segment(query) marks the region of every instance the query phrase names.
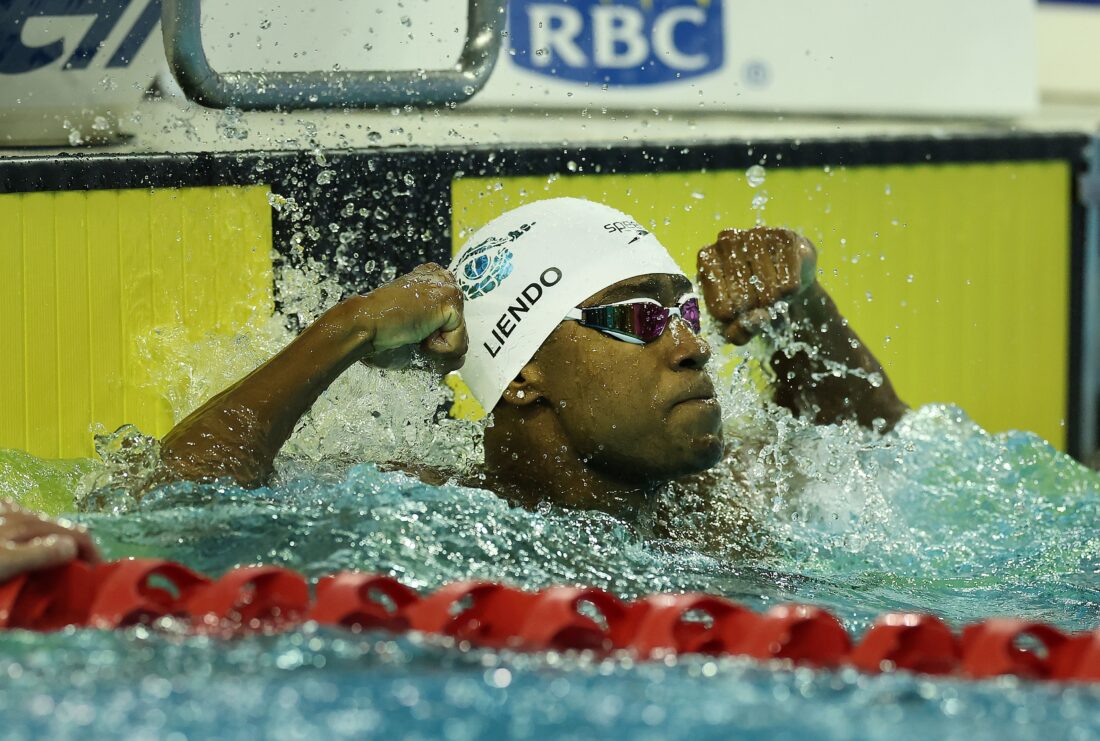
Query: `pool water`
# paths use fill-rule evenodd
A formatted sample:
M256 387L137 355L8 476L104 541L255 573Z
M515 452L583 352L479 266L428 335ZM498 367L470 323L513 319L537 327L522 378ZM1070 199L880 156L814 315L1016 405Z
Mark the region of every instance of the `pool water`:
M346 468L290 464L276 487L251 491L216 485L175 484L135 501L121 492L106 501L108 510L80 515L95 531L106 556L158 555L215 575L237 564L278 562L313 576L349 568L389 573L422 590L459 578L494 579L531 588L557 583L595 584L627 597L652 591L694 589L723 594L758 608L789 599L826 605L858 634L880 610L909 609L935 612L956 625L992 614L1024 615L1076 631L1100 624L1100 482L1095 475L1024 433L988 435L951 407L926 407L911 414L894 433L880 439L841 428L788 430L787 455L831 460L851 455L843 474L821 470L797 484L814 506L775 502L747 525L751 554L654 535L604 514L515 509L489 492L451 485L435 487L367 463ZM949 738L1034 738L1038 732L1080 739L1100 733L1100 688L1032 683L1009 678L983 682L763 668L741 660L684 659L670 665L552 655L528 656L457 648L440 641L307 628L286 634L225 641L138 629L116 634L84 630L44 636L15 632L0 634L0 713L7 738L115 736L123 738L386 736L468 738L501 733L522 737L627 734L641 736L880 737L897 730Z
M241 564L282 564L312 577L347 569L387 573L422 591L459 579L491 579L531 589L553 584L597 585L626 598L659 591L697 590L724 595L758 609L789 600L824 605L858 636L878 613L891 610L931 611L956 626L991 615L1023 616L1075 631L1100 626L1100 478L1027 432L988 434L953 406L930 406L912 411L891 434L880 436L849 425L816 428L762 402L739 358L723 376L722 404L734 452L713 483L713 500L668 493L636 523L599 513L517 509L488 491L451 484L434 487L388 467L355 461L424 461L470 472L478 456L479 425L440 418L438 386L423 372L398 374L355 367L325 395L285 448L274 484L258 490L180 483L134 495L156 445L127 433L101 441L107 462L45 462L15 451L0 451L0 493L61 511L77 508L107 557L152 556L174 560L213 576ZM558 654L525 655L451 646L444 640L305 627L285 634L222 640L142 628L122 632L0 633L0 726L3 738L301 738L370 736L459 739L503 735L525 738L594 736L816 738L922 736L942 738L1088 738L1100 735L1100 687L1035 683L1008 678L984 682L775 668L736 659L684 658L659 664ZM182 415L202 397L202 386L175 410Z

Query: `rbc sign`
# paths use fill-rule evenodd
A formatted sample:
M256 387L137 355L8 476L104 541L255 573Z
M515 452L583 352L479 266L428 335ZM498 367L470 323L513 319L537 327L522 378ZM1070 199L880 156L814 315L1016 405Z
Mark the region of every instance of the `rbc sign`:
M722 65L724 50L721 0L509 0L509 33L514 62L521 67L539 74L575 81L626 86L650 85L698 76L716 70Z

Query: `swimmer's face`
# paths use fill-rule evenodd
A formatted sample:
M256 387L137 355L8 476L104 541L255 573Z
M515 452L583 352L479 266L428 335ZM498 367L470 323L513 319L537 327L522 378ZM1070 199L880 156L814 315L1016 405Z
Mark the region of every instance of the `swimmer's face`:
M565 321L555 329L531 361L538 366L543 401L554 409L565 435L588 465L601 469L623 480L660 481L708 469L719 461L723 450L720 409L712 381L705 367L711 357L709 347L682 319L674 318L659 339L642 346L621 341L574 321ZM621 281L591 296L580 306L594 306L637 298L652 298L673 307L683 295L692 291L690 282L681 275L651 274Z

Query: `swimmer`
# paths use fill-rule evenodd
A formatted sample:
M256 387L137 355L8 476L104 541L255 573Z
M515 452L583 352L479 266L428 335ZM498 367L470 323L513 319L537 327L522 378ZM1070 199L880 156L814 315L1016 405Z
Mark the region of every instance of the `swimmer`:
M76 559L96 564L100 559L95 544L84 528L27 511L10 501L0 500L0 584L20 574L62 565Z
M330 383L357 361L381 367L400 367L417 354L444 370L457 369L493 420L485 433L485 464L476 485L528 506L544 501L628 517L640 511L662 486L715 467L725 458L721 413L708 367L712 351L700 333L701 302L730 342L743 345L785 314L796 351L776 350L771 358L775 402L822 425L850 419L882 431L891 429L906 410L882 368L816 280L816 250L806 238L785 229L726 230L698 253L698 291L647 227L613 208L580 199L562 198L530 203L501 215L473 235L447 269L426 263L365 295L349 297L327 311L278 354L181 421L162 441L162 461L170 478L206 481L227 477L246 487L260 486L272 475L274 458L301 418ZM833 374L840 365L857 373Z

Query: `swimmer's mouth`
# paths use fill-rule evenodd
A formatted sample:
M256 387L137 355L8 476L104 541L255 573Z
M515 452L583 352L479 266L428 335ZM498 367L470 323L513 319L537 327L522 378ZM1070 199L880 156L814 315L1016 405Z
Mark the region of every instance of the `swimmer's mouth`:
M709 383L705 386L700 386L690 389L673 400L671 406L675 406L683 403L695 401L710 402L716 401L715 393L712 386Z

